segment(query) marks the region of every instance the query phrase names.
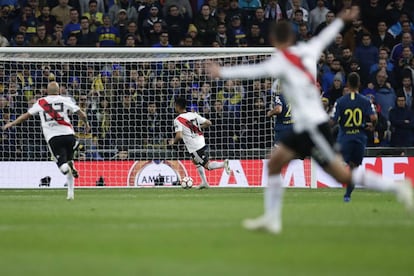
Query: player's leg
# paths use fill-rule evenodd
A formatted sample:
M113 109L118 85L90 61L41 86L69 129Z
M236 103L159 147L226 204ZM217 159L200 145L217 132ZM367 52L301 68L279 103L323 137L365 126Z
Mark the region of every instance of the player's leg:
M396 194L398 200L405 205L407 209L413 209L413 198L412 185L411 181L404 181L401 183L396 183L389 179L385 179L380 175L371 171L364 171L356 169L350 170L343 166L343 159L339 156L335 156L335 155L330 138L329 126L324 125L318 130L312 131L310 135L315 145L312 155L315 159L327 173L334 177L338 182L348 184L359 184L369 189L385 192L392 192Z
M57 136L50 139L49 143L49 147L53 155L59 169L67 178L67 200L74 200L74 180L72 175L70 166L68 164L68 146L73 152L72 146L72 142L69 136Z
M364 156L365 150L364 144L362 142L355 140L346 140L340 142L341 149L341 153L345 163L348 165L351 170L358 167L362 162ZM346 189L345 193L343 197L344 202L350 202L352 193L355 187L353 183L346 184Z
M298 141L302 142L301 146L308 143L303 143L302 135L293 134L293 130L289 135L284 136L284 139L281 140L278 146L273 149L268 165L268 179L267 186L264 191L264 213L263 215L253 219L247 219L243 221L243 226L249 230L264 230L273 234L279 234L282 230L282 212L283 196L284 192L283 187L283 179L281 173L283 166L285 165L295 158L300 151L296 151L295 145L299 145Z
M192 153L191 154L193 163L197 166L197 171L202 181L198 188L200 189L209 188L209 184L205 173L205 167L209 162L207 153L206 152L205 153L204 148Z

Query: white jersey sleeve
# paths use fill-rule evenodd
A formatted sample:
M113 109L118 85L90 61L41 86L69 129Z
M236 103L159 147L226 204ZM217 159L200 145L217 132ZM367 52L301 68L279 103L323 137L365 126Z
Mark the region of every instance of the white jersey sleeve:
M221 77L229 79L233 78L254 79L265 77L276 77L280 75L283 71L283 67L274 65L278 63L275 60L275 56L277 54L272 55L269 59L261 63L257 64L253 64L244 65L229 67L223 67L220 73Z

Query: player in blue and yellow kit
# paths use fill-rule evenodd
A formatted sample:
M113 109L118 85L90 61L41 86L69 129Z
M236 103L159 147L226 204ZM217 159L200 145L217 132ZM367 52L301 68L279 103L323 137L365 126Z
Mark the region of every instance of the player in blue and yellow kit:
M274 140L273 145L277 145L281 137L282 137L288 132L292 132L293 125L293 121L291 117L291 109L290 105L286 100L281 92L280 80L276 80L272 86L272 93L274 96L274 105L273 109L267 112L267 117L271 117L276 115L274 129Z
M335 103L332 114L332 121L339 123L339 131L337 139L342 154L345 162L353 169L361 165L364 156L367 140L366 130L372 130L378 120L375 108L368 98L358 93L358 91L360 84L360 76L356 73L349 73L347 84L349 89L349 93L339 98ZM354 185L347 185L344 197L344 202L349 202L351 198L351 194L354 188Z

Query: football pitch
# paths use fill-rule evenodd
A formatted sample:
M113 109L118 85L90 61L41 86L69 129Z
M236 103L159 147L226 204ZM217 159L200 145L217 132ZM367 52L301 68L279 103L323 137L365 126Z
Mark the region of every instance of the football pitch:
M76 201L66 202L66 191L45 189L31 190L0 190L0 275L183 275L362 275L414 275L414 217L406 213L402 205L398 204L393 195L357 190L351 203L342 203L342 189L287 189L285 195L283 232L280 236L246 231L240 226L243 218L259 216L263 208L262 189L221 189L195 190L155 188L151 189L78 189L75 193Z

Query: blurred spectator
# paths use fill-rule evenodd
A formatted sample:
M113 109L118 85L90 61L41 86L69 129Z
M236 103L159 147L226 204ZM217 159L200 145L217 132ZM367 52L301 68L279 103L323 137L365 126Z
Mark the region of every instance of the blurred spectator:
M139 127L141 120L140 114L137 109L135 104L132 100L132 96L128 94L118 95L118 99L121 99L118 105L114 107L113 112L114 110L114 121L111 125L111 139L113 139L118 147L121 146L127 146L133 148L141 144L137 139L137 135L142 133Z
M98 108L96 114L97 121L98 127L98 133L97 137L98 141L98 145L105 148L109 148L112 144L111 137L111 133L110 133L112 121L112 112L110 103L107 98L101 97L100 99Z
M178 7L175 5L171 5L168 10L168 14L166 15L165 20L167 27L168 32L170 39L170 43L174 46L178 46L186 33L188 28L189 23L189 19L186 14L184 15L180 14L179 11Z
M328 98L330 107L331 109L335 103L337 99L343 96L344 87L344 83L341 75L340 74L336 74L333 81L333 84L329 90L323 95Z
M412 33L414 30L414 26L410 20L408 14L403 12L404 13L401 13L398 21L394 24L389 27L388 32L390 34L397 40L398 40L398 36L400 36L403 32L407 32Z
M324 21L317 26L315 31L314 31L313 35L317 35L318 34L327 26L331 23L332 23L335 18L335 13L332 11L330 11L326 13L325 21Z
M92 8L94 8L94 12L93 10L92 13L96 12L97 14L98 16L94 16L97 18L100 17L102 20L102 16L105 12L105 1L103 0L79 0L80 11L80 15L89 17L89 16L85 14L88 13L91 15L91 8L91 4L95 4ZM98 14L102 14L100 15L98 15ZM103 23L102 21L101 24Z
M139 29L138 31L137 23L133 21L129 21L127 24L126 34L122 37L121 42L124 46L128 37L128 36L133 35L135 41L134 42L135 46L142 45L143 42L140 33Z
M254 15L249 21L247 25L250 29L252 25L258 25L261 33L262 35L265 39L265 43L267 43L267 39L269 28L270 20L266 19L265 17L265 13L264 9L260 7L255 10Z
M97 28L103 24L103 19L104 11L98 9L98 1L96 0L90 0L86 9L81 10L81 14L83 18L84 17L88 18L89 22L90 31L95 32ZM87 0L82 0L80 3L82 7L85 4ZM100 0L100 1L103 6L103 0Z
M46 28L46 32L48 35L52 35L54 31L54 27L57 21L56 17L52 15L51 14L50 7L46 5L47 6L43 6L40 10L41 14L37 17L37 21L38 23L42 23L44 24Z
M110 20L111 24L114 24L116 20L118 14L121 9L123 9L126 11L127 17L130 20L137 22L138 18L137 10L135 8L131 3L130 0L119 0L118 2L110 7L108 13Z
M395 92L390 83L386 81L388 76L385 69L378 71L375 82L372 84L368 84L368 87L363 90L361 94L368 95L374 95L376 103L380 106L382 115L388 120L388 114L390 109L395 106L395 101L396 97Z
M120 41L120 34L118 29L111 25L111 20L109 16L105 15L103 19L104 23L102 26L98 27L97 31L99 46L102 47L113 47L119 45Z
M61 21L62 22L64 26L70 22L70 11L72 8L73 7L68 5L68 0L58 0L59 4L53 8L52 9L50 14L57 18L56 19L57 21Z
M230 46L229 45L229 39L227 33L227 29L225 23L218 23L217 27L217 31L215 41L222 47Z
M387 119L383 116L381 112L380 107L375 101L375 97L373 95L369 95L369 98L371 102L375 107L375 109L377 113L378 119L373 131L366 131L367 137L367 146L370 147L387 146L389 141L388 142L387 134L388 124Z
M70 22L64 26L63 35L63 39L66 41L68 39L69 35L73 34L78 35L76 34L80 33L81 27L79 20L79 14L77 10L75 9L71 9L70 12Z
M77 35L75 34L70 34L69 37L68 37L65 45L69 47L76 47L78 46Z
M219 100L224 104L225 110L225 111L234 113L235 117L240 117L241 113L241 106L243 98L243 91L241 87L235 84L236 83L232 80L226 80L224 85L222 89L218 92L217 96L217 100Z
M265 8L265 18L271 21L279 21L285 18L285 17L283 14L283 12L278 2L278 0L269 0L268 3Z
M202 44L198 36L198 31L195 25L193 24L189 24L187 32L187 35L191 36L193 41L193 45L196 46L202 46Z
M121 9L118 14L116 21L115 19L114 27L118 29L120 33L120 37L123 38L126 34L128 32L127 28L129 20L128 21L126 10Z
M160 147L168 145L168 140L172 131L171 127L171 123L172 117L167 115L169 114L162 111L160 114L158 105L157 107L157 102L149 102L147 108L146 112L144 115L145 120L142 121L143 124L142 129L143 145L148 147Z
M380 20L377 25L377 26L376 30L372 33L372 41L374 45L378 48L384 46L390 49L394 46L395 42L394 38L391 34L387 32L387 26L385 21L381 20Z
M369 76L369 73L370 67L378 61L378 48L372 45L371 35L369 33L365 33L362 37L362 44L356 47L354 54L355 58L359 61L360 69L360 76L362 80L365 80L365 84Z
M49 47L53 45L54 45L52 37L46 33L46 26L42 23L41 23L37 25L36 30L36 35L32 36L31 40L30 38L29 46Z
M239 119L235 118L233 113L225 112L223 104L219 99L214 102L214 106L208 116L209 120L211 120L212 124L209 129L208 134L209 146L213 149L218 150L229 149L233 149L239 147L235 144L240 144L239 137L239 133L235 130L240 127L240 123Z
M394 67L393 72L394 72L395 82L398 84L400 84L404 75L408 73L410 69L411 61L413 58L413 52L410 47L403 47L403 50L401 56L398 60Z
M214 41L216 33L217 24L217 20L213 17L210 14L210 8L207 4L203 4L201 8L199 15L194 19L194 24L198 31L198 37L201 42L202 45L205 46L210 45L212 41Z
M377 31L378 24L382 21L382 22L387 23L383 21L385 17L385 7L384 2L386 1L376 0L367 0L365 1L360 1L361 11L361 17L363 21L363 25L367 28L370 33L373 34Z
M332 53L337 58L341 57L344 49L343 37L341 33L338 33L334 41L328 48L328 52Z
M266 46L264 37L261 32L260 26L256 24L252 24L250 27L250 31L247 36L246 38L246 42L249 47L257 47Z
M167 31L162 31L160 35L159 34L159 39L158 43L153 44L152 47L172 47L172 46L169 42L169 36Z
M414 54L414 45L411 34L409 33L403 33L401 38L401 42L395 45L393 48L391 52L391 61L395 64L393 65L398 65L398 63L400 59L402 56L403 48L405 47L409 47L412 53L413 52Z
M239 6L241 9L250 10L256 10L257 8L261 8L262 5L260 0L239 0Z
M189 0L165 0L164 3L163 10L163 14L165 17L168 13L169 8L171 5L175 5L178 7L180 14L185 15L186 15L191 19L193 18L193 14L191 6Z
M162 24L161 22L154 22L153 26L152 27L148 32L149 33L144 33L144 45L147 46L151 46L159 42L159 37L163 31Z
M265 109L265 105L262 98L258 97L259 98L254 98L254 102L250 109L243 117L246 123L245 128L243 134L240 138L242 147L247 149L256 148L271 148L271 135L272 130L270 117L267 116L267 110Z
M360 45L362 41L362 37L366 34L369 34L369 31L362 25L362 21L361 19L357 19L352 21L352 25L344 34L344 44L345 46L350 48L353 52L355 52L356 47Z
M340 57L341 65L344 71L346 76L352 71L356 71L355 70L351 70L351 64L353 63L357 63L359 67L358 60L355 58L354 58L353 54L350 48L348 47L342 47L342 52L340 55Z
M94 32L91 31L89 27L89 21L87 17L83 16L81 19L80 24L81 28L79 33L77 35L77 44L78 46L87 47L97 47L99 46L98 39L98 35Z
M406 100L404 95L399 95L396 99L396 106L389 111L389 120L391 124L391 140L390 145L396 147L407 147L414 146L414 115L413 111L409 109L406 105Z
M405 5L405 0L393 0L389 1L386 7L386 11L385 18L387 18L388 22L387 22L389 26L390 26L396 23L399 19L401 14L404 13L410 14L411 11L407 8L407 5Z
M302 2L306 2L307 1L297 0L291 0L291 7L286 11L287 17L290 20L294 20L295 15L296 17L296 12L298 11L302 11L302 19L304 22L308 22L309 17L309 13L307 9L303 7L302 6Z
M61 21L57 21L54 27L54 33L52 34L52 38L56 46L64 46L65 44L63 37L63 24Z
M387 62L388 61L384 58L379 58L377 63L372 65L370 68L370 74L368 80L367 78L368 83L370 82L374 82L378 72L381 70L385 70L387 74L388 77L386 81L390 83L392 87L395 87L395 81L393 71L388 69Z
M397 91L397 95L404 95L406 103L406 106L410 109L414 111L414 93L413 95L414 90L411 76L404 76L402 80L402 88Z
M342 69L340 60L338 59L334 59L331 64L329 68L329 71L324 72L322 76L322 82L321 84L324 92L325 91L326 92L332 87L334 78L335 76L340 77L343 83L345 83L345 76Z
M98 123L97 119L96 112L91 109L86 95L79 95L79 107L87 116L91 129L90 133L85 132L85 124L83 120L81 120L76 116L74 116L74 122L73 127L74 125L75 134L81 146L83 147L85 156L83 157L87 160L102 160L102 158L97 150Z
M36 33L36 18L33 14L33 11L31 7L27 5L28 6L24 6L21 10L21 14L19 14L17 18L15 18L11 27L12 29L12 33L16 33L16 32L20 31L20 26L25 26L26 28L25 32L26 36L30 39L30 37Z
M13 21L13 20L10 14L10 6L8 5L1 5L0 10L0 33L8 39L9 39L12 37L11 28Z
M16 160L17 154L21 152L17 144L17 138L16 131L17 131L15 127L5 130L0 129L0 160L3 161ZM1 126L2 126L14 120L11 118L12 112L10 108L3 108L0 112L1 117L0 118Z
M297 9L299 10L294 11L292 19L290 19L291 23L293 27L293 29L297 37L299 34L299 26L302 25L307 25L307 22L303 20L303 12L301 9Z
M247 35L247 33L245 29L241 23L241 19L240 16L233 16L231 19L231 23L229 27L228 26L228 31L229 45L232 46L240 46L240 41L245 39Z
M152 29L154 24L157 23L161 23L163 30L166 26L166 25L165 21L161 18L161 14L159 9L157 5L151 5L150 7L148 16L144 19L142 26L142 30L144 34L146 34Z
M325 1L323 0L317 0L317 4L315 8L310 11L309 16L309 24L310 30L313 34L315 32L318 26L326 20L326 16L329 11L329 10L325 5Z

